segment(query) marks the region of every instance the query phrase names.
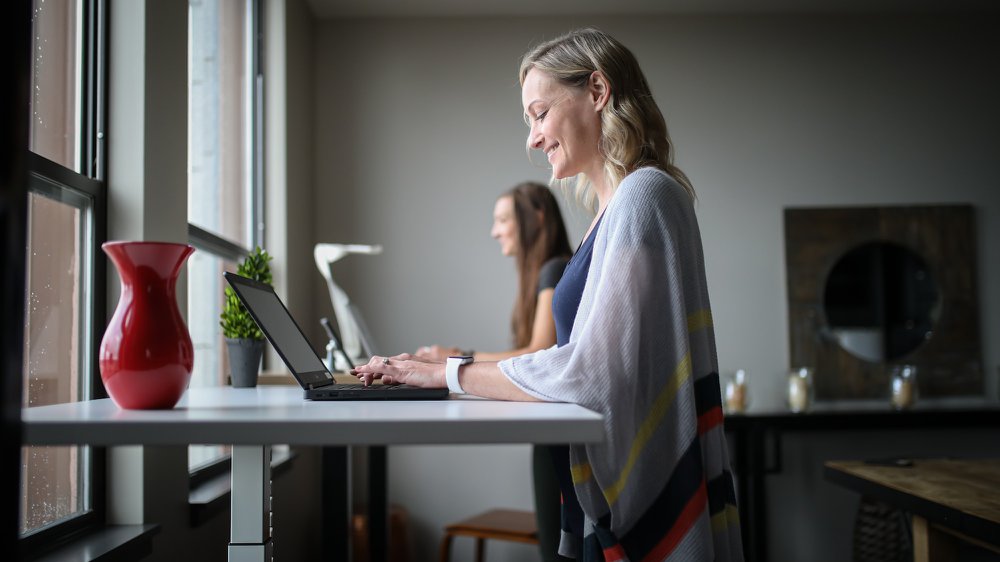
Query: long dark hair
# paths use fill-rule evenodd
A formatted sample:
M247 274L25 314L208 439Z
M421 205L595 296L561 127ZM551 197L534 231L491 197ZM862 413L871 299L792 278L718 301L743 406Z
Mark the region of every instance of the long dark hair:
M523 182L505 193L500 197L511 197L518 231L518 251L516 257L516 265L519 279L518 294L512 311L511 326L515 348L525 347L530 343L537 305L539 273L543 263L554 257L570 257L572 253L563 219L555 196L547 186L534 182Z

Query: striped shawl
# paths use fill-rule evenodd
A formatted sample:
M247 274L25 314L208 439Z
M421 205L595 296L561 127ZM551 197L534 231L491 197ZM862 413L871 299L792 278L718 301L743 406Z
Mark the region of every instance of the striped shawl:
M586 560L700 560L737 561L743 559L736 502L723 427L715 343L699 229L690 197L669 175L655 168L643 168L627 176L617 189L598 228L586 284L568 345L502 361L499 367L513 383L532 396L548 401L576 403L604 415L605 442L570 446L570 467L577 497L585 515L582 553L566 551L567 545L579 541L563 541L561 553Z

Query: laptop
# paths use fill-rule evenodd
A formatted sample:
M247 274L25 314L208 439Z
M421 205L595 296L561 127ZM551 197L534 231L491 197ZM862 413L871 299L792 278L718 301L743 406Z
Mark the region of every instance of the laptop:
M312 400L426 400L447 398L449 392L447 388L432 389L401 385L373 385L366 387L362 384L336 384L334 378L305 337L301 330L271 286L248 279L226 271L225 278L271 344L280 356L293 376L304 390L304 399Z

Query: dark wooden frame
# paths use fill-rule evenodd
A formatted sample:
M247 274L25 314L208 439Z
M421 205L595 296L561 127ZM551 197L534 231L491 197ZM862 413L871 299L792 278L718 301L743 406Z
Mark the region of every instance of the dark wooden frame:
M791 208L784 211L785 243L789 323L790 367L809 366L814 368L814 387L816 400L872 399L889 398L889 363L865 361L844 350L829 332L823 305L825 279L838 260L850 250L868 242L887 241L906 247L924 259L939 289L942 304L932 337L916 350L895 362L918 365L918 392L922 397L981 396L985 390L980 350L975 219L974 209L969 205L927 205L919 206L820 208Z
M31 38L30 24L31 2L17 2L4 2L0 8L0 44L6 60L5 84L0 90L0 210L0 319L0 392L0 470L7 475L20 474L21 414L23 330L24 299L28 169L26 155L28 145ZM20 507L20 488L9 479L0 496L0 535L3 545L9 547L17 543ZM17 555L13 548L6 548L8 556Z

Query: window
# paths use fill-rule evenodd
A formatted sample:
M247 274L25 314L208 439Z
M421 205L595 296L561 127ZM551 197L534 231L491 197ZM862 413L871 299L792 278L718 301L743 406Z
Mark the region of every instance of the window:
M104 396L97 368L97 327L104 324L104 275L95 260L105 232L105 188L102 175L100 133L103 116L103 42L104 12L101 0L67 0L59 3L34 0L32 15L32 45L29 144L29 181L23 379L23 406L33 406L77 401ZM20 535L23 549L30 552L76 529L103 523L103 472L100 458L91 447L22 447Z
M255 0L189 0L189 134L188 213L190 241L198 250L188 262L188 323L195 349L195 364L190 387L227 385L228 359L219 321L224 295L223 271L235 271L240 260L262 240L260 128L262 100L259 55L259 6ZM190 446L189 467L193 472L214 464L228 455L228 448L220 446Z

